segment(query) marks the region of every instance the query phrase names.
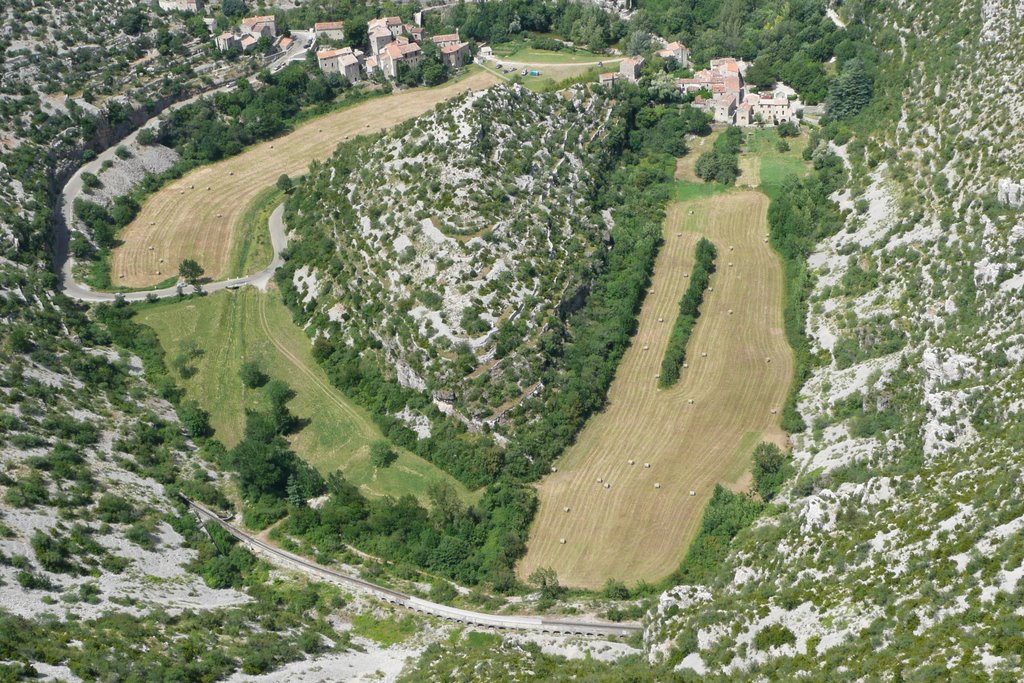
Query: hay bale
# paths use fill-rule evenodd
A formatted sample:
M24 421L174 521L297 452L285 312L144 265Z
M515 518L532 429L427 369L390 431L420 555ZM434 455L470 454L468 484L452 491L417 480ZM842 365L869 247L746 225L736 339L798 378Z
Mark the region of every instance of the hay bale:
M644 468L645 468L649 469L651 466L651 464L649 463L644 463Z
M571 509L569 506L565 506L563 509L565 513L569 513Z
M605 483L604 486L605 489L610 489L610 483Z
M565 538L561 538L559 541L560 544L562 545L566 544L566 540Z
M713 287L709 286L708 289L708 291L713 291Z
M649 346L645 344L642 348L642 350L647 351L649 347Z
M773 415L777 414L777 409L772 409L771 412L772 416Z
M655 483L654 486L655 489L659 489L661 488L661 484L659 483Z
M628 462L628 464L632 466L633 465L635 464L635 460L633 459L629 459Z
M694 404L694 400L692 399L688 399L688 404Z
M734 250L734 246L730 245L729 247L729 251L733 251Z
M151 245L147 247L149 251L153 251L154 249L155 248Z
M658 320L659 323L663 323L664 322L664 318L663 317L659 317Z
M702 352L701 355L703 357L707 357L707 352Z
M552 473L556 473L558 471L557 467L551 467L551 471Z
M683 364L683 368L686 369L688 369L688 363L684 362Z
M597 483L601 483L603 482L603 478L602 477L598 477L597 479Z
M690 496L695 496L695 492L694 490L690 490L689 493Z

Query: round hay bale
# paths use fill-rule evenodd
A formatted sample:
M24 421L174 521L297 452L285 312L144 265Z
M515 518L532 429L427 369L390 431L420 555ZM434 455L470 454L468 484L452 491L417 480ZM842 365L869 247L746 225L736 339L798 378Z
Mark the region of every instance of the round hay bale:
M692 405L694 402L694 400L692 399L688 399L687 403Z
M772 409L771 412L772 416L773 415L777 414L777 409Z
M272 149L274 149L274 145L272 143L269 148Z
M733 315L733 309L729 309L728 312L729 315Z
M190 191L192 189L194 189L194 184L190 184L189 187Z
M565 513L569 513L571 509L569 506L565 506L563 509Z
M217 215L218 218L221 218L223 214L219 213Z
M603 478L602 477L598 477L597 479L597 483L601 483L603 482Z
M629 459L628 462L628 464L632 466L633 465L635 464L635 460L633 459Z
M733 262L729 262L728 265L729 267L733 267L734 265L734 263Z
M766 357L766 363L770 363L771 362L771 358L770 357Z
M154 226L155 225L155 221L150 221L150 226Z
M649 347L649 346L645 344L642 348L642 350L647 351Z
M231 176L235 175L234 174L233 171L229 171L228 175Z
M151 245L147 247L149 251L153 251L154 249L155 248Z
M156 275L161 275L161 271L157 270L159 271L156 271Z
M551 471L552 473L556 473L558 471L557 467L551 467Z
M730 245L729 247L729 251L733 251L734 250L734 246Z
M120 279L122 279L126 276L125 275L124 273L120 273L119 276Z
M659 323L663 323L664 322L664 318L663 317L659 317L658 320Z
M644 468L648 468L648 470L651 466L651 464L649 463L644 463Z
M707 357L707 352L702 352L701 355L703 357Z
M677 233L677 237L682 237L683 235L683 233L679 232Z
M709 286L708 289L708 291L713 291L713 287Z
M559 541L560 544L562 545L566 544L566 540L565 538L561 538Z
M768 238L764 238L764 243L768 243L769 241L769 239Z
M688 363L684 362L683 364L683 368L686 369L688 368Z
M655 489L659 489L661 488L661 484L659 483L655 483L654 486Z
M689 493L690 496L695 496L695 492L694 490L690 490Z
M611 487L610 483L605 483L604 486L605 489L610 489Z

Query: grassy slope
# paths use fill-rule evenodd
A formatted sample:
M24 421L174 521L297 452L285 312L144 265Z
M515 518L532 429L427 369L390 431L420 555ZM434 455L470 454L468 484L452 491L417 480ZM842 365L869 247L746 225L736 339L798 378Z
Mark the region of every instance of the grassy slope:
M142 308L136 320L154 328L169 356L174 357L184 340L195 340L206 353L194 363L198 373L183 382L188 398L194 398L209 412L217 437L230 447L239 441L244 425L244 408L261 406L261 392L243 387L238 374L242 362L257 360L269 375L287 381L297 394L290 404L293 412L310 423L290 440L297 453L325 474L340 468L347 479L369 494L398 496L409 493L424 501L429 483L440 478L450 481L465 501L476 498L464 486L425 460L405 451L391 467L377 471L369 462L369 443L382 437L365 412L332 387L311 354L309 340L294 323L275 290L265 294L249 287L233 292L226 291L181 303L164 303Z
M269 216L284 199L284 194L273 185L263 189L249 202L233 230L236 236L229 259L229 263L226 275L230 277L238 277L257 272L267 266L272 258L272 249L268 227Z

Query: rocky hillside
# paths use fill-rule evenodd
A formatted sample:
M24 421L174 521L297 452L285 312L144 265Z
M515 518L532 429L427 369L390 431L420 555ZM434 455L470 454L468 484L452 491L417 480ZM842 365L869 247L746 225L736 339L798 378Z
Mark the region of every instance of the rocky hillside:
M539 389L544 354L538 352L546 328L577 305L597 250L605 249L609 225L588 203L595 163L588 142L600 134L611 110L603 98L576 89L571 96L533 94L518 85L469 94L381 138L344 147L329 162L315 167L290 205L289 227L295 227L303 244L291 262L291 283L318 333L380 348L377 361L386 374L408 388L430 392L441 409L477 426L501 424L503 414ZM404 417L424 434L428 428L417 415Z
M1022 8L1012 0L975 3L901 1L866 9L865 19L884 54L873 105L851 121L825 129L816 158L831 150L843 158L851 179L832 198L843 213L838 232L824 227L809 261L814 282L806 321L815 365L799 396L798 409L808 429L793 437L794 476L764 516L737 536L724 566L702 585L682 585L663 594L646 633L651 659L731 679L790 679L828 669L831 679L856 680L884 675L900 680L1017 679L1021 670L1024 586L1024 418L1024 327L1024 214L1009 194L1008 184L1024 178L1024 88Z

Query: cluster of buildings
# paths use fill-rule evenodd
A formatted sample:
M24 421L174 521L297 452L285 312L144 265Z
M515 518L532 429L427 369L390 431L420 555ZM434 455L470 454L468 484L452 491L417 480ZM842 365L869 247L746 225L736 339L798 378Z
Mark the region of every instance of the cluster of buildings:
M608 72L600 74L598 78L599 84L609 86L619 79L624 79L632 83L638 82L645 60L642 56L627 57L620 62L618 72ZM678 42L667 43L664 48L658 50L654 53L663 59L674 61L679 67L688 68L690 64L690 52L684 45Z
M158 6L165 11L181 11L186 12L201 13L204 6L203 0L158 0Z
M215 37L215 44L219 50L226 51L236 47L245 52L249 52L255 48L260 38L265 37L276 39L275 43L282 49L286 49L291 42L290 38L285 37L277 38L277 32L276 21L273 15L245 17L240 24L239 33L225 32Z
M677 84L682 92L697 94L693 105L711 112L716 122L742 126L751 126L759 123L771 125L794 121L797 117L795 104L784 87L769 93L754 93L744 84L742 64L733 58L728 57L711 60L710 68L698 71L690 78L678 79Z
M743 74L746 65L730 56L711 60L709 68L695 72L691 78L679 78L676 85L685 94L695 94L693 105L712 114L715 122L742 126L763 125L775 125L796 120L799 103L793 90L783 85L778 85L774 91L763 93L754 92L744 83ZM619 71L599 74L598 81L600 85L609 86L621 79L634 83L638 81L645 61L642 56L624 58L619 64ZM680 68L690 68L690 52L686 46L678 42L673 42L654 52L658 57L675 62Z
M323 73L338 73L353 82L372 77L379 73L388 78L396 78L401 64L413 69L423 57L422 45L426 39L425 30L419 26L404 23L398 16L377 18L368 22L368 43L369 53L349 47L338 49L325 49L317 52L318 65ZM458 33L433 36L429 39L438 49L442 62L450 68L459 68L470 60L469 46L459 38ZM318 27L317 36L321 35Z

